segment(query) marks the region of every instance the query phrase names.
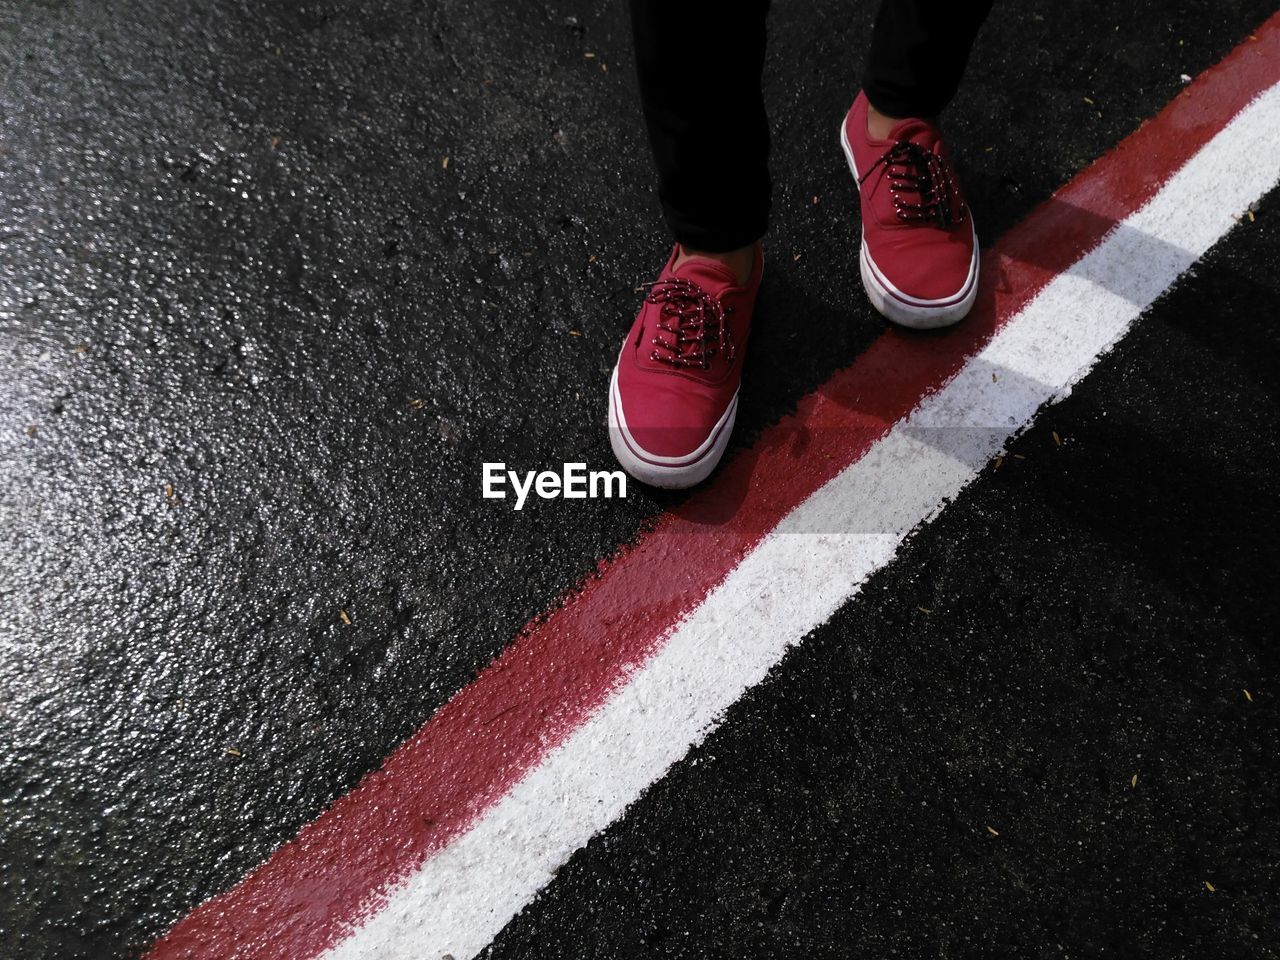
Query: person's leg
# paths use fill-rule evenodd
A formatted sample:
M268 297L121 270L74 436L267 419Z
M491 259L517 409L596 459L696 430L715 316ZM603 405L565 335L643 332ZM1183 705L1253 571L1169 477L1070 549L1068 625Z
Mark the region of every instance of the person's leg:
M658 192L667 224L684 251L706 254L746 253L746 273L750 272L751 249L767 230L771 187L768 169L769 133L760 85L765 53L767 0L631 0L630 7L642 107L658 178Z
M935 118L953 98L959 86L974 41L993 4L990 0L883 0L875 21L863 86L872 108L869 119L882 128L871 132L882 137L888 133L881 119Z
M841 144L858 187L861 212L860 274L871 304L888 319L914 328L934 328L956 323L968 313L976 299L979 253L972 217L952 167L949 150L934 119L956 93L973 42L992 0L882 0L873 35L863 91L855 98L841 129Z
M631 476L654 486L678 488L694 485L709 475L725 451L735 420L743 361L762 270L760 239L768 228L770 182L767 165L769 137L760 84L764 59L767 0L630 0L643 110L658 176L660 201L676 244L646 296L619 353L610 384L608 414L610 443L616 458Z

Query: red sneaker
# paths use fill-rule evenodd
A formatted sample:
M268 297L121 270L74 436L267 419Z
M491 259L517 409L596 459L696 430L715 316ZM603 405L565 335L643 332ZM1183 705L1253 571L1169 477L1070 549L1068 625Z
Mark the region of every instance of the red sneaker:
M888 319L912 328L936 328L957 322L968 313L976 297L979 256L973 221L951 167L950 155L938 128L928 121L914 118L901 121L886 140L871 139L867 127L868 98L860 91L841 126L840 141L859 189L862 225L860 268L864 287L874 307Z
M645 299L622 348L611 379L608 422L611 447L620 464L634 478L652 486L683 489L703 481L715 467L726 448L735 418L743 357L762 272L762 251L757 243L751 276L745 285L739 284L730 267L706 258L691 258L675 269L678 245Z

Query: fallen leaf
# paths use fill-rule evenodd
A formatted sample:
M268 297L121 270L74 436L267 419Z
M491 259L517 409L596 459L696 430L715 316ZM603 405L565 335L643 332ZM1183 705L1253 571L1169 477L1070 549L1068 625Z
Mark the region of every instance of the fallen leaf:
M996 829L989 825L987 825L986 828L989 833L994 836L999 836L999 832Z
M349 625L352 623L351 619L345 610L340 608L339 611L339 616L341 620L345 625Z
M1245 697L1248 702L1253 702L1253 697L1250 691L1246 688L1242 688Z
M1062 441L1059 435L1056 431L1052 431L1051 434L1054 442L1056 446L1061 447Z
M225 751L228 754L237 757L241 757L242 753L238 749L234 747L227 747Z
M1132 777L1130 782L1131 788L1136 788L1138 780L1138 776L1135 772Z
M1204 885L1209 892L1216 892L1216 887L1209 881L1205 880Z
M443 169L447 169L449 164L449 156L444 156L441 161L441 165Z

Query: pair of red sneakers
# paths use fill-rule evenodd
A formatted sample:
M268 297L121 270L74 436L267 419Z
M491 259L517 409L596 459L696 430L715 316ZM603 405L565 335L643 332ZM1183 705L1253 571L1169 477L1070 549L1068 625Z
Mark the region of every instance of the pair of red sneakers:
M621 351L611 379L608 421L612 449L623 468L636 479L657 487L680 488L696 485L710 474L726 449L736 414L741 367L762 272L762 252L758 243L750 276L743 284L725 264L708 258L681 258L678 244L645 299ZM889 320L911 328L937 328L957 322L970 310L977 291L978 248L972 223L938 127L922 119L900 121L886 140L874 140L867 131L867 97L859 93L840 128L840 142L859 190L862 222L860 269L863 285L874 307Z

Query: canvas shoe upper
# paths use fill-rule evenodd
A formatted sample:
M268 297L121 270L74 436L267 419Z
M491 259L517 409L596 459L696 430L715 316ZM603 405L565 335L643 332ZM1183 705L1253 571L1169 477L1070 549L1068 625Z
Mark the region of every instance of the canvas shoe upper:
M840 141L859 190L862 225L860 268L864 286L874 306L890 320L916 328L940 327L959 321L969 310L976 296L979 254L973 220L953 170L950 153L937 125L916 117L899 122L886 140L871 138L867 126L868 100L859 92L841 127Z
M610 383L609 428L612 448L622 466L638 480L658 487L688 487L706 478L723 454L734 422L743 359L762 270L762 253L757 243L752 275L741 285L727 265L710 259L692 257L676 268L679 246L675 247L657 281L651 285L620 352Z

